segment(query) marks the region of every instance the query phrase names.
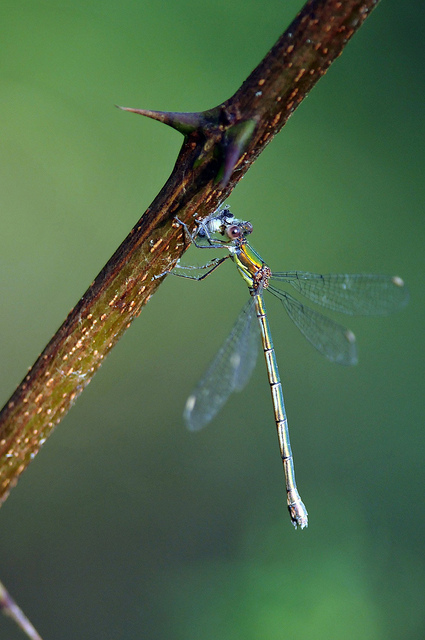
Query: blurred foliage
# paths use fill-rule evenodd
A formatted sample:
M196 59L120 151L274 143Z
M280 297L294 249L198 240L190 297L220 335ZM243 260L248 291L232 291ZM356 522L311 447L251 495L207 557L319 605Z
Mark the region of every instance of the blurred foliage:
M245 285L227 263L203 284L168 278L18 484L1 511L1 578L45 638L166 639L304 638L420 639L425 636L424 504L423 278L424 272L424 129L425 57L421 36L425 15L424 3L384 0L231 196L234 214L254 222L253 244L275 270L398 273L412 290L410 306L392 318L349 320L359 342L360 365L344 370L318 357L270 299L268 309L284 387L299 487L310 514L309 530L293 532L284 503L284 485L263 362L259 363L248 388L232 400L209 428L197 434L186 433L180 416L185 398L228 332L247 295ZM114 103L155 109L198 110L212 107L233 93L302 6L302 1L138 3L128 0L2 1L0 8L0 112L2 132L0 139L0 293L0 388L4 403L69 311L168 178L181 143L180 136L157 123L115 110ZM8 619L0 618L0 637L21 638ZM187 262L197 262L196 249L189 250Z

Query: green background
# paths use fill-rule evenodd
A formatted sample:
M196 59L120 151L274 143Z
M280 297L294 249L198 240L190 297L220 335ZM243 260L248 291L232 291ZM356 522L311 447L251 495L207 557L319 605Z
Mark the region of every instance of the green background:
M359 340L360 364L350 369L331 364L315 352L270 297L267 304L284 388L299 488L310 514L310 528L294 532L289 520L264 363L260 361L246 390L231 399L209 428L194 434L185 430L181 416L185 398L222 342L247 297L247 288L229 263L201 284L170 277L163 284L22 478L1 510L0 576L46 640L77 638L175 640L386 639L421 639L425 637L424 380L424 132L425 54L423 44L425 13L423 1L384 0L276 139L271 143L230 197L234 214L254 223L252 243L274 270L300 269L319 272L376 272L402 275L411 290L411 303L402 313L388 318L348 319ZM182 138L158 123L116 110L113 104L179 111L209 109L230 96L264 55L303 4L300 0L179 2L2 0L0 11L0 391L3 404L64 318L161 188L172 169ZM8 619L0 617L0 638L23 638ZM186 263L200 259L191 248Z

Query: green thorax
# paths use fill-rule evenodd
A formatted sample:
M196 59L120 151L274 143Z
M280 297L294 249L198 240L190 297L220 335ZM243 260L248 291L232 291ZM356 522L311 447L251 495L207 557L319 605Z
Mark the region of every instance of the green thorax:
M257 291L260 285L263 288L267 287L271 272L261 257L248 243L245 239L236 242L232 257L239 271L251 290Z

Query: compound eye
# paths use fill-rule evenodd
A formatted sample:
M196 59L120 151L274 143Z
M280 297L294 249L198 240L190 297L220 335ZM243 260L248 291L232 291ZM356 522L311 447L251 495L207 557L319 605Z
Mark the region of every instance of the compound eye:
M241 237L242 233L240 227L237 225L230 225L226 230L226 235L231 239L236 239L240 237Z

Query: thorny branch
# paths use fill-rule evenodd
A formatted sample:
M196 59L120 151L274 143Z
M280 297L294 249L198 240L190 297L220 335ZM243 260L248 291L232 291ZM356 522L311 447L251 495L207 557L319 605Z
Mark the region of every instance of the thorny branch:
M71 312L0 413L0 501L4 501L19 476L89 382L109 352L137 316L160 283L154 276L171 268L186 249L180 226L172 222L176 215L193 228L193 217L203 217L215 210L227 197L260 153L278 132L317 81L327 70L379 0L310 0L253 72L231 98L211 110L197 113L173 113L132 110L166 123L183 133L184 141L173 171L161 191Z
M186 247L180 226L173 223L175 216L192 227L194 217L201 218L214 211L227 197L263 149L279 131L310 90L338 56L379 0L309 0L283 35L232 97L214 109L197 113L173 113L131 110L164 122L184 134L184 142L170 177L156 198L65 320L0 413L0 504L5 500L22 472L89 382L109 352L140 312L161 282L155 276L171 268L181 256ZM40 637L0 582L0 608L13 617L28 637L36 640Z

